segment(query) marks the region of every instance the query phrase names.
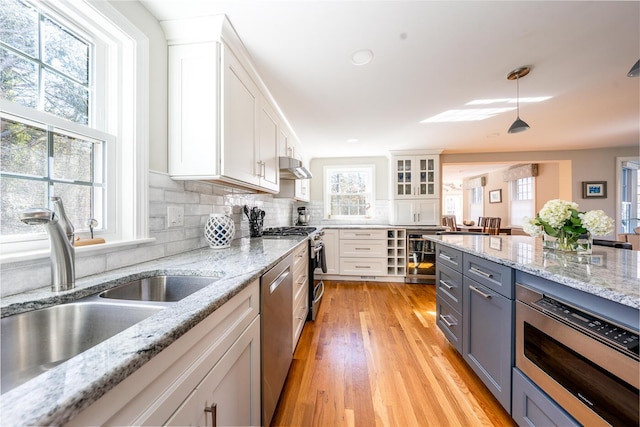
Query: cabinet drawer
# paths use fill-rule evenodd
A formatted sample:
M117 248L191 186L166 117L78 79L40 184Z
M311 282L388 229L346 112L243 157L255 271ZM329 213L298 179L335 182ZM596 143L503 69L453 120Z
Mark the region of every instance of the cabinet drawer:
M386 257L387 253L387 242L386 239L384 241L364 240L363 241L357 240L340 240L340 257L362 257L366 258L373 257Z
M293 329L292 327L293 335L293 343L292 350L295 351L296 347L298 341L306 321L307 316L309 307L308 298L302 298L298 303L293 310L292 314L293 320ZM304 295L307 295L306 291Z
M458 250L450 248L440 244L436 244L436 264L441 263L449 267L455 271L462 272L462 265L463 259L462 252Z
M514 299L513 271L510 267L503 265L468 254L464 254L463 263L464 268L463 273L466 276L472 278L481 284L510 299Z
M438 294L436 300L436 323L448 340L461 355L462 353L462 328L463 326L462 317L458 311L457 311Z
M340 275L372 276L379 275L386 275L387 269L387 258L340 258Z
M308 282L308 275L306 269L303 275L294 276L293 281L293 307L295 307L301 299L307 298Z
M444 265L437 264L436 269L436 287L437 293L445 298L450 305L459 312L462 312L462 289L463 285L462 278L462 274Z
M577 422L545 393L541 390L527 377L517 368L513 368L512 403L513 407L512 412L512 418L516 421L519 426L534 426L538 427L549 426L580 426Z
M299 246L294 249L293 254L293 261L292 270L295 276L303 267L303 265L306 270L308 264L304 261L307 261L309 256L308 253L308 242L304 240Z
M356 229L351 229L347 230L340 230L340 239L355 239L360 240L364 239L368 240L381 239L386 241L387 235L387 230L383 229L378 230Z

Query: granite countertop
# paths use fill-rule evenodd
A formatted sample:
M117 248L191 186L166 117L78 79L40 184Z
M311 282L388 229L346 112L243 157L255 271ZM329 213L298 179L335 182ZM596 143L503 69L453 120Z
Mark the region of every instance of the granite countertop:
M213 276L219 278L209 286L166 308L128 329L1 395L0 412L3 426L43 425L64 424L86 408L234 296L292 251L306 237L238 239L227 249L213 249L205 248L140 264L77 280L75 290L53 294L48 287L21 294L2 298L0 309L3 317L9 315L72 301L133 280L154 275L180 275Z
M544 250L540 239L527 236L485 236L463 235L428 236L429 239L450 247L559 283L636 309L640 309L640 283L639 272L640 252L599 246L595 246L591 255L579 256L575 254Z

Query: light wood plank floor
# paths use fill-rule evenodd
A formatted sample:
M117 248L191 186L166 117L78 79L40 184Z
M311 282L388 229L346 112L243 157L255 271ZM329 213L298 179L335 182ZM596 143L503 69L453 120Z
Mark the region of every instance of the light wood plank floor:
M435 287L431 285L350 281L325 281L326 288L319 315L315 322L307 322L295 352L293 362L272 425L277 426L354 426L358 427L381 426L515 426L512 420L459 355L448 343L435 324Z

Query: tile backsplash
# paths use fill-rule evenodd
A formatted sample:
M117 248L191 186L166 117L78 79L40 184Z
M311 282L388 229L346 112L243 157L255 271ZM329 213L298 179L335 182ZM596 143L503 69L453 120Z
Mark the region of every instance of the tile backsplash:
M166 174L151 171L149 175L149 237L156 238L154 242L126 248L114 248L106 253L94 254L84 254L76 251L76 278L83 277L208 246L204 236L204 226L210 213L223 206L230 207L236 230L235 239L249 236L249 223L243 212L243 205L257 206L265 211L264 227L288 226L295 224L297 217L297 203L291 199L276 198L268 194L257 194L238 189L205 182L189 181L174 181ZM47 286L50 282L50 265L49 258L32 261L4 264L0 272L0 296L12 295ZM168 228L167 209L170 205L184 208L184 226Z

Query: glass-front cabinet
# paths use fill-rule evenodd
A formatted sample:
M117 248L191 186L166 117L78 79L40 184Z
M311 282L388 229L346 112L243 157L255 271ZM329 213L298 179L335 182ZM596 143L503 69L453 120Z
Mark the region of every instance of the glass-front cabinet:
M394 172L394 198L437 198L439 195L439 155L426 155L424 156L397 156L393 158Z

